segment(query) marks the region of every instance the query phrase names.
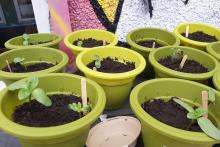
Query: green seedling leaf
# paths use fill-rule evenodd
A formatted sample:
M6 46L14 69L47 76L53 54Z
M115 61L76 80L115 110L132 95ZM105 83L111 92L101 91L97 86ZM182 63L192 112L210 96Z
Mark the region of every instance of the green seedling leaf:
M29 44L29 43L26 39L24 42L23 40L23 45L26 46L30 45Z
M39 79L36 77L34 77L32 78L27 81L28 89L31 91L37 87L39 83Z
M24 61L26 59L24 58L17 57L13 59L13 62L16 63L20 63Z
M201 117L206 113L207 113L207 111L201 107L200 107L196 109L192 112L188 112L187 117L189 119L197 119Z
M82 108L82 104L80 102L76 103L78 104L74 103L67 105L70 107L68 108L76 112L80 113Z
M97 69L101 67L101 58L97 55L95 55L96 61L95 62L95 66Z
M175 49L175 47L172 55L173 60L174 59L179 59L183 57L184 53L181 49Z
M77 42L77 46L80 47L82 47L83 43L84 42L80 40L80 41Z
M214 90L210 89L208 91L208 99L210 102L214 102L215 100L215 94Z
M87 105L82 108L82 112L87 113L91 111L91 106L89 105Z
M19 81L15 82L11 84L7 87L8 89L8 90L12 91L20 89L27 89L28 87L26 82L24 81Z
M48 107L52 105L52 101L50 99L46 94L44 90L40 88L35 88L37 89L34 89L32 93L32 97L36 99L35 100L42 104L43 104L43 105Z
M20 89L18 93L18 96L19 100L23 100L27 98L31 95L31 91L28 89Z
M193 107L189 105L181 100L176 98L173 99L174 101L175 102L181 106L189 112L193 112L194 111Z
M30 37L26 34L22 34L24 35L22 36L24 40L28 40L29 38Z
M204 117L202 117L198 119L197 120L200 127L203 131L205 133L212 138L217 139L215 140L220 140L220 130L214 126L214 124L208 119Z

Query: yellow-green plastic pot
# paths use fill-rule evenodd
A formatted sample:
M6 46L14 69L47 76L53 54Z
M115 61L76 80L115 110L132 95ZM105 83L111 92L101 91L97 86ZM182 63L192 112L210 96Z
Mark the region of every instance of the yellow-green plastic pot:
M195 81L200 82L206 83L208 79L211 79L218 68L219 65L217 60L213 57L207 53L193 48L180 46L179 47L167 46L168 47L163 47L154 51L150 53L149 58L149 60L151 64L154 68L156 77L161 78L177 78L191 80ZM179 49L183 51L185 53L184 54L188 55L188 59L192 59L198 62L208 69L209 71L205 73L186 73L173 70L166 67L162 65L158 62L159 59L164 58L168 56L173 54L174 50L175 49Z
M114 46L118 43L118 39L116 35L110 32L104 30L92 29L84 29L86 30L81 30L73 32L67 35L64 40L65 45L73 52L73 54L77 56L80 52L90 49L92 48L89 48L81 47L74 45L73 46L73 42L79 39L85 39L92 38L98 40L104 40L110 44L106 45L107 46Z
M7 90L7 88L0 93L0 128L7 133L15 137L19 140L23 147L84 147L88 134L90 127L96 120L103 111L105 106L106 99L105 98L105 94L102 88L96 83L91 80L86 79L87 89L87 93L89 100L93 107L92 111L82 118L77 120L73 122L62 125L51 127L42 127L44 128L36 127L29 127L17 124L13 122L11 116L16 106L20 105L22 102L18 100L17 96L17 92L12 92ZM81 77L76 75L67 74L61 73L55 73L46 75L39 76L39 87L43 89L48 93L58 92L62 93L69 92L73 93L77 95L81 95L81 90L80 86L81 82ZM25 78L21 80L26 80Z
M213 83L216 89L220 91L220 68L219 69L214 75L213 78ZM220 65L218 66L220 67Z
M42 42L52 40L51 42L39 44L38 45L34 45L24 46L23 43L23 38L22 36L18 36L11 39L6 42L5 43L5 47L9 49L27 48L40 47L49 47L57 49L59 48L59 43L61 42L62 38L62 37L56 34L42 33L39 33L35 34L28 34L29 38L30 38L30 42L37 42L41 41Z
M185 37L180 34L185 33L187 25L189 25L189 33L198 32L196 31L201 31L207 34L212 36L216 36L217 39L220 40L220 29L218 29L209 25L200 23L182 23L184 24L177 25L175 28L174 32L176 35L180 40L182 45L191 47L199 49L205 51L207 46L210 43L206 42L201 42L192 40Z
M85 51L79 54L76 59L76 64L79 69L80 70L89 78L95 81L102 86L106 94L107 103L106 104L106 109L116 109L120 107L126 99L129 94L134 80L136 76L144 70L146 64L144 59L141 55L134 51L125 48L119 47L115 47L112 46L108 47L99 47L88 50ZM135 63L135 69L131 71L122 73L105 73L96 71L91 69L87 67L87 63L88 64L96 59L94 55L97 55L102 58L110 57L115 58L126 60Z
M146 60L146 68L143 74L147 75L145 76L147 77L151 77L153 73L149 73L152 71L147 71L147 69L150 69L150 65L148 59L149 53L154 50L156 50L157 49L143 47L143 46L138 45L137 42L141 40L147 40L152 39L162 43L162 44L171 46L177 46L181 43L180 42L179 38L175 36L175 34L166 30L157 28L142 28L131 31L127 34L126 39L127 43L131 46L131 48L141 54Z
M44 74L59 72L62 72L63 68L67 65L68 61L68 56L63 52L59 50L56 50L52 48L40 47L31 47L33 48L25 49L27 48L22 48L8 51L0 55L0 80L4 81L7 84L13 83L12 82L23 78L41 75ZM13 59L17 57L24 58L25 58L24 63L28 63L41 62L41 61L55 64L56 65L52 67L47 69L34 72L20 73L6 72L1 69L7 66L6 61L7 59L9 63L13 62Z
M194 132L178 129L161 122L154 118L149 114L142 109L141 104L147 100L154 98L165 98L175 96L182 98L187 101L193 103L201 104L201 92L204 90L208 90L211 88L205 85L195 82L181 79L165 78L159 79L149 80L140 84L133 89L130 96L130 104L133 111L137 117L140 121L142 126L142 138L144 142L145 147L211 147L215 144L220 143L220 141L215 140L209 137L205 133L199 132ZM219 104L220 106L220 93L213 89L216 95L216 99L215 104L211 104L209 107L209 117L214 119L218 127L220 126L220 117L219 113L220 109ZM198 98L196 102L192 102L196 99L194 98Z
M208 45L206 49L208 53L214 57L220 62L220 40L219 42L215 42Z

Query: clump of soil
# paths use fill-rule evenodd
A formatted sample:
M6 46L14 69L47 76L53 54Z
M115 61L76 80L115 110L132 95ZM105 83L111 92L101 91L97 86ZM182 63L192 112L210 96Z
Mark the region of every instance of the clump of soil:
M177 71L188 73L204 73L208 72L208 68L205 67L201 64L194 60L188 59L186 61L182 69L179 68L179 66L181 62L182 58L172 58L171 56L167 56L167 57L159 59L158 63L159 62L162 65L166 67L174 70Z
M23 104L17 107L12 115L13 121L19 124L27 126L36 127L45 127L56 126L72 122L80 118L80 114L82 116L84 115L69 109L67 105L74 103L82 102L81 98L74 95L54 94L56 95L49 95L49 96L52 101L52 106L48 107L45 106L41 104L35 100L31 100L30 102L23 103Z
M105 58L103 58L101 62L101 66L100 68L96 68L97 71L107 73L121 73L130 71L134 69L135 69L135 64L134 62L124 61L123 63L118 60L117 58L113 59L109 57ZM93 68L97 66L95 66L95 61L93 61L87 65L88 68L93 69Z
M37 63L29 65L25 65L25 67L23 64L19 63L11 63L9 64L13 73L22 73L33 72L47 69L52 67L55 66L55 65L51 63L41 62L42 63ZM9 68L8 67L8 66L5 67L1 70L3 71L10 72Z
M10 50L6 48L0 48L0 54L5 52Z
M44 41L34 42L30 42L30 45L37 45L51 42L54 40L47 40L49 41Z
M189 34L188 39L195 40L193 41L206 42L215 42L219 40L215 37L217 36L213 36L203 33L205 32L200 31L196 31L198 32L190 33ZM185 37L185 33L180 34Z
M158 48L164 46L160 44L154 40L143 40L145 41L141 41L137 42L138 45L143 46L149 48L153 48L153 43L155 42L155 47L154 48Z
M187 113L189 113L185 109L175 102L174 102L172 98L167 102L163 101L165 100L159 99L155 99L151 101L146 101L146 102L142 104L142 107L145 111L146 112L156 119L166 124L180 129L187 130L187 129L191 122L191 120L187 118ZM191 131L198 132L202 132L196 121L188 130Z
M78 41L82 41L82 43L81 47L90 48L94 47L103 46L103 40L98 40L91 38L87 38L89 39L82 39L84 40L80 39L79 39L73 42L73 45L78 46ZM105 45L108 45L110 43L106 42L105 41Z

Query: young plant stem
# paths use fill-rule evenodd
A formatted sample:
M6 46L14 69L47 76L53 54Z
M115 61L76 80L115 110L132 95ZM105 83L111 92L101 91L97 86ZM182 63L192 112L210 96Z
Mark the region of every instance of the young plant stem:
M7 59L6 62L8 68L11 73L12 71L12 70L8 61Z
M189 25L186 26L185 37L188 38L189 34L189 29L190 29Z
M202 104L203 108L207 111L203 116L203 117L208 118L208 112L207 114L208 110L208 92L206 91L202 91Z
M156 42L154 41L152 45L152 48L155 48Z
M187 55L184 55L179 66L180 70L181 69L183 68L186 61L188 57Z
M186 128L186 130L189 130L195 122L195 120L193 118Z

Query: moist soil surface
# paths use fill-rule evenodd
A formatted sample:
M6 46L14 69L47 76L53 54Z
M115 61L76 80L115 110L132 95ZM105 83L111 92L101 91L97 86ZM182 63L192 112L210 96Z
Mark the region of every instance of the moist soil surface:
M204 73L208 72L208 69L201 64L194 60L188 59L186 61L182 69L179 68L179 66L181 62L182 58L176 59L178 58L173 58L170 56L168 56L164 58L161 58L158 62L162 65L166 67L174 70L177 71L188 73Z
M25 66L19 63L11 63L9 64L11 68L12 72L17 73L22 73L33 72L43 70L50 68L54 66L55 65L51 63L41 62L42 63L37 63L29 65L27 65ZM1 70L8 72L10 72L10 69L9 71L8 66L5 67Z
M137 42L137 44L148 48L152 48L153 46L154 41L155 43L155 48L158 48L164 46L160 44L154 40L144 40L146 41L141 41Z
M135 63L133 62L124 61L123 63L118 60L117 58L113 59L109 57L105 58L103 58L101 62L101 66L100 68L96 68L97 71L107 73L121 73L130 71L134 69L135 69ZM93 69L95 66L95 61L92 62L87 65L88 68Z
M22 125L34 127L43 127L56 126L72 122L80 118L80 114L79 113L69 109L68 106L69 104L81 102L82 104L81 98L73 95L69 95L57 94L55 95L49 95L49 96L52 101L52 106L48 107L45 106L41 104L35 100L31 100L30 102L23 103L23 104L17 107L12 115L14 122L15 122Z
M98 40L91 38L87 38L89 39L83 39L85 40L79 39L73 42L73 45L78 46L77 43L78 45L78 41L82 41L82 43L81 47L90 48L99 46L103 46L103 40ZM108 45L110 43L106 42L105 41L105 45Z
M148 101L142 104L142 107L145 111L146 112L156 119L168 125L181 129L186 130L191 122L191 120L187 118L187 113L189 113L185 109L175 102L174 102L172 98L167 102L163 102L165 101L161 99L155 99L152 101ZM198 132L202 132L202 131L196 122L187 130L191 131Z
M0 54L5 52L10 50L5 48L0 48Z
M213 36L203 33L205 32L199 31L193 33L189 33L188 38L189 39L196 41L203 42L215 42L219 40L215 37L217 36ZM180 34L185 37L185 33Z
M37 45L51 42L54 40L49 40L47 41L43 41L35 42L31 42L30 45Z

